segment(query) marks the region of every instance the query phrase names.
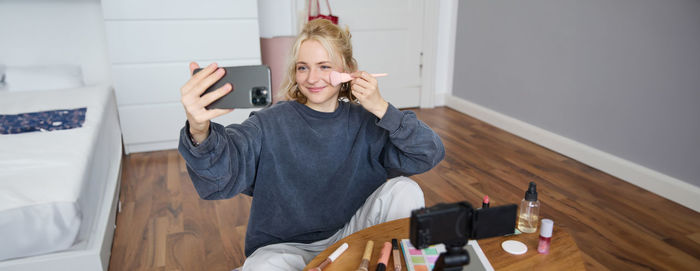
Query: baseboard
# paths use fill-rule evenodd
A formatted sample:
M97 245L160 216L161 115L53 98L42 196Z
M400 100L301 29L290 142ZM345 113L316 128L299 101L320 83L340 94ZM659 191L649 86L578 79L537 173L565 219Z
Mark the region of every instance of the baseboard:
M137 143L125 144L125 152L127 155L133 153L146 152L155 151L168 150L177 149L179 140L172 140L170 141L151 142L145 143Z
M481 120L516 135L569 157L656 194L694 210L700 213L700 188L680 180L586 145L511 117L449 94L445 94L446 106Z

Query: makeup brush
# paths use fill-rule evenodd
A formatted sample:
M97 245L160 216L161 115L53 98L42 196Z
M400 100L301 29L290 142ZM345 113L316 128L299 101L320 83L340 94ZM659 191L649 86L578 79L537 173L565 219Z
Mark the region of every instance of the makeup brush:
M334 71L331 71L330 76L330 81L332 85L332 86L336 86L342 83L347 82L353 79L350 74L346 73L342 73ZM389 74L385 73L381 73L379 74L371 74L372 76L377 77L387 76Z

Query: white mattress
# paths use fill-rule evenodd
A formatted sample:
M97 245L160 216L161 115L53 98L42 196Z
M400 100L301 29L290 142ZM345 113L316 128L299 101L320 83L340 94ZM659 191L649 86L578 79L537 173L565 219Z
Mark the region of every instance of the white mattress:
M87 107L85 121L82 127L72 129L47 132L35 132L7 135L0 134L0 241L0 261L13 258L37 255L78 246L80 242L79 233L87 230L84 222L88 209L92 214L98 204L91 196L90 187L103 188L102 182L94 171L106 171L110 164L120 166L120 160L114 155L96 153L96 149L101 149L100 136L104 137L104 126L116 126L107 120L117 118L106 114L116 114L113 109L113 93L108 86L93 86L73 89L45 91L17 92L0 92L0 114L12 114L60 109ZM110 161L96 166L93 160Z

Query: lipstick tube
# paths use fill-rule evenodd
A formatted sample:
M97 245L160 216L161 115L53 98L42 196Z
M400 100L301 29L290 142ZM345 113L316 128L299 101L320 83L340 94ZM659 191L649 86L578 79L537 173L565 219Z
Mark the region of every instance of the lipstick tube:
M385 242L380 254L380 258L379 258L377 266L376 271L385 271L387 266L389 256L391 253L392 244L388 242Z

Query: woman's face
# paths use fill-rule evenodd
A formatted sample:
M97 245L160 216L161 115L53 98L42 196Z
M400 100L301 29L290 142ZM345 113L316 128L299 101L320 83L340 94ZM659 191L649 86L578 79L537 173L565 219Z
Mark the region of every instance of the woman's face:
M296 81L302 94L307 97L307 101L306 105L315 110L323 112L332 112L336 109L340 86L333 87L330 82L330 72L334 70L339 72L342 71L338 61L331 60L327 51L318 41L312 40L305 40L300 46L298 56L296 60Z

